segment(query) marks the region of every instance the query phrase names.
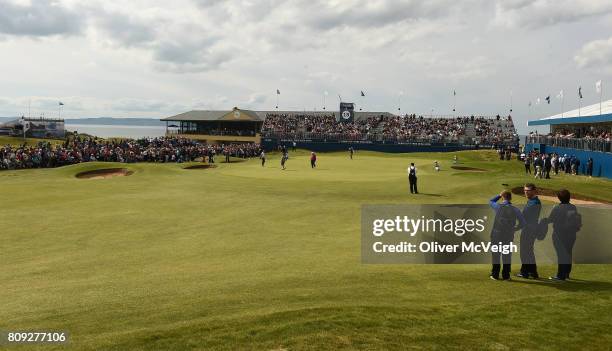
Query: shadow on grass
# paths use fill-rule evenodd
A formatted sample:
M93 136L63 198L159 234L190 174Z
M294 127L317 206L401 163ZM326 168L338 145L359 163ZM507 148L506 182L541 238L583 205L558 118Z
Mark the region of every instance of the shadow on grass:
M585 291L589 292L606 291L612 292L612 282L593 281L574 279L560 282L543 279L535 280L523 280L513 279L509 282L512 283L543 286L544 286L564 291Z
M446 195L438 194L426 193L420 192L417 194L415 195L422 195L436 197L446 197Z

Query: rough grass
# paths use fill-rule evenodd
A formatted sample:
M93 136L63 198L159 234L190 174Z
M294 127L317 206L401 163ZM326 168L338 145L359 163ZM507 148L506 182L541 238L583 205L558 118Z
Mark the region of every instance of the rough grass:
M60 350L210 350L465 349L505 350L510 349L608 349L612 343L609 329L612 324L612 273L608 265L578 265L572 275L583 280L557 284L531 281L490 282L486 265L364 265L360 263L360 206L375 203L485 203L494 194L533 179L524 176L522 162L497 160L494 152L457 152L462 166L487 169L486 174L451 170L453 153L394 155L358 152L352 162L345 153L319 155L318 169L310 169L307 152L292 153L285 172L280 170L278 155L271 155L264 169L257 160L230 164L218 163L218 168L201 171L187 170L176 164L115 164L91 163L53 169L0 172L0 330L31 329L70 330L73 342ZM612 200L611 181L562 175L552 180L537 180L536 184L551 188L563 187L601 200ZM135 172L132 176L98 180L79 180L76 173L108 167L123 167ZM413 161L419 168L419 196L409 195L406 168ZM553 274L554 267L540 267L541 275ZM433 160L441 162L442 172L434 173Z

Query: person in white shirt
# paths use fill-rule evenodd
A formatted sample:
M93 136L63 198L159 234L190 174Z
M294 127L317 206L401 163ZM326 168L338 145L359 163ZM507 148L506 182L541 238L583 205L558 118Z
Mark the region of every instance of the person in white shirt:
M408 175L410 186L410 192L414 194L418 194L417 187L417 176L416 174L417 170L413 162L407 170L408 171Z

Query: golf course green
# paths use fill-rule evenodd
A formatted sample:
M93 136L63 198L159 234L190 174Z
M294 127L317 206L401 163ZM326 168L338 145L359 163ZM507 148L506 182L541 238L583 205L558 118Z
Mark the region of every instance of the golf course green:
M535 179L525 176L521 161L499 161L494 150L446 153L384 154L358 151L352 161L347 153L319 153L317 169L310 169L308 150L290 153L286 171L280 168L279 154L271 153L264 168L258 158L217 164L215 168L184 169L192 164L148 164L88 163L52 169L0 171L0 330L58 330L70 332L70 345L10 346L14 350L353 350L457 349L461 350L560 349L568 350L609 349L612 344L612 265L576 265L572 272L574 280L563 283L529 280L495 281L488 279L489 265L365 265L360 262L360 208L365 204L486 204L492 196ZM534 180L537 186L553 189L566 188L572 192L599 201L612 203L612 182L605 179L561 174L550 180ZM406 167L414 161L419 171L419 195L409 194ZM78 178L79 173L109 168L125 169L123 176ZM481 171L451 169L453 156L457 154L460 166L477 168ZM555 266L541 266L540 274L547 277L555 273ZM434 160L440 161L441 172L433 171ZM525 198L515 195L515 204L525 204Z

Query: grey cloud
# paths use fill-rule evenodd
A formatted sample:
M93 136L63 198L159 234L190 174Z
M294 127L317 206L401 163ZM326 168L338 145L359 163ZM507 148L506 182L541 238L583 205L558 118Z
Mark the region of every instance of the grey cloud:
M111 40L128 47L142 45L154 41L156 38L156 34L153 26L149 24L119 13L107 13L102 16L99 16L99 25L107 34Z
M206 39L195 41L172 42L166 41L155 45L153 57L156 62L156 67L159 71L178 73L189 73L209 71L217 68L222 64L232 59L231 49L217 44L219 39L215 37L210 37Z
M586 18L604 15L612 12L612 3L608 1L592 0L540 0L536 1L518 0L511 1L503 0L497 0L495 10L494 24L506 27L524 27L535 28L565 23L577 22Z
M450 13L456 6L456 1L440 0L428 1L406 0L399 1L385 0L375 2L360 0L354 2L351 6L341 7L331 6L325 1L312 2L308 1L303 1L303 6L309 7L310 14L304 20L306 24L315 29L324 30L329 30L340 27L352 27L361 28L382 27L399 23L420 19L430 18L431 19L440 17ZM302 13L297 13L298 17Z
M17 5L6 1L0 1L0 33L4 33L8 35L21 36L43 37L57 35L70 35L79 34L83 27L83 18L75 12L68 9L53 1L37 0L33 0L30 6Z
M602 68L612 73L612 36L611 38L592 41L584 45L574 58L575 61L580 68L589 68L593 67Z

